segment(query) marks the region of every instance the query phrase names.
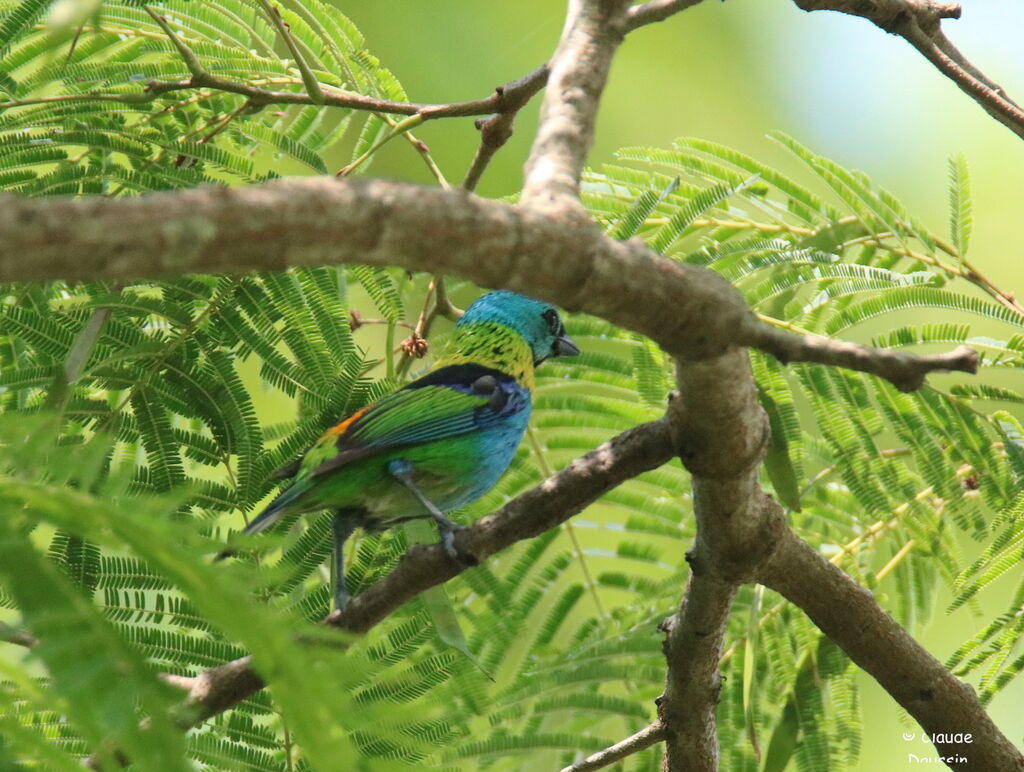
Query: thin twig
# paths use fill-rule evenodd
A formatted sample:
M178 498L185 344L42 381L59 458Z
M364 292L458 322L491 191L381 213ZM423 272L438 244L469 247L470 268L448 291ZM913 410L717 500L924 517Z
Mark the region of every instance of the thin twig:
M452 304L447 293L445 279L442 274L435 274L432 278L424 299L424 304L411 337L413 341L424 341L428 338L434 322L440 315L453 322L457 322L464 312ZM400 378L407 372L415 358L411 350L405 352L405 356L397 368L397 374Z
M180 56L193 77L194 82L203 79L206 73L197 56L192 50L172 29L165 16L157 13L150 5L143 6L146 11L162 29L177 50Z
M33 635L27 631L16 628L6 623L0 622L0 641L10 643L28 648L34 648L38 643L38 639Z
M470 166L462 183L463 190L471 191L475 190L485 170L493 157L512 135L515 118L522 104L487 118L477 119L474 124L480 132L480 141Z
M559 772L591 772L608 766L643 750L663 740L665 736L664 726L658 720L640 731L609 747L594 753L583 759L563 768Z
M973 99L996 120L1024 139L1024 111L1012 100L1007 97L1004 90L984 77L977 77L978 70L966 60L945 36L937 24L926 31L917 21L907 24L904 30L898 33L965 93ZM959 55L959 61L952 55Z
M590 594L599 617L603 619L607 618L607 614L600 599L597 584L594 580L574 526L571 521L566 521L563 525L569 537L584 580L584 584ZM548 462L536 432L532 425L528 425L527 432L527 440L540 468L542 475L546 478L553 476L554 471Z
M199 144L206 144L227 128L233 120L246 111L252 109L253 105L246 99L241 105L226 116L207 134L196 143Z
M647 2L631 7L627 16L626 29L630 31L652 23L663 21L676 14L700 3L702 0L649 0Z
M505 114L517 111L546 85L550 70L546 62L531 72L496 89L488 97L460 102L442 103L401 102L366 96L323 84L319 84L324 106L395 115L422 115L425 120ZM179 51L194 77L178 81L149 80L142 92L93 92L78 94L64 94L11 100L0 103L0 110L41 104L80 101L104 101L137 104L149 102L164 94L201 87L244 96L261 105L318 105L308 92L275 91L217 76L204 70L194 52L176 35L169 33L168 37ZM691 6L694 2L668 2L654 0L632 8L627 26L629 31L667 18L667 6L673 6L673 14ZM108 27L107 31L132 36L157 37L153 32ZM261 81L266 83L306 85L301 79L283 78L268 78ZM169 28L165 18L147 6L147 11L166 32Z
M265 0L259 0L260 5L288 48L298 68L307 93L313 103L317 105L323 105L325 101L325 96L320 83L308 65L288 27L284 20L278 7Z
M335 176L340 177L348 175L368 160L371 156L392 139L405 133L423 123L423 116L418 114L408 117L392 125L388 131L360 156L340 169Z

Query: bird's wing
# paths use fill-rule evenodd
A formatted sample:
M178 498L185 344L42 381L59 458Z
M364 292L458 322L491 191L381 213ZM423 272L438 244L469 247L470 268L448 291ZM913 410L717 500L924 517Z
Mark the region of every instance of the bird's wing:
M326 432L306 455L301 463L300 476L320 476L360 459L395 448L421 444L494 426L529 407L529 392L510 375L478 365L460 364L438 368L377 402L358 411Z

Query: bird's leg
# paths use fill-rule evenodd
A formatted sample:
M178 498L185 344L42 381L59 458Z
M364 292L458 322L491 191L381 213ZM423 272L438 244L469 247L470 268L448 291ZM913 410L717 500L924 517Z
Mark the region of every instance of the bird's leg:
M344 570L344 544L356 527L350 512L343 510L334 511L332 522L332 528L334 540L334 570L335 574L334 589L335 610L342 611L348 605L350 598L347 588Z
M388 466L389 472L400 482L420 501L437 524L442 544L447 554L454 559L458 559L458 554L454 542L454 533L462 527L450 521L419 488L414 482L412 473L413 469L412 464L402 459L397 459L390 462Z

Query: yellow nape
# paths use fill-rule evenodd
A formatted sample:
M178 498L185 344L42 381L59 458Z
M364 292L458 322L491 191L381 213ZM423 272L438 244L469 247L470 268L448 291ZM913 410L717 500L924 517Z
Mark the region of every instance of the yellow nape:
M489 322L481 322L462 328L458 328L444 355L438 362L437 366L471 363L494 369L510 375L521 385L530 390L534 388L534 357L532 349L522 336L505 325Z

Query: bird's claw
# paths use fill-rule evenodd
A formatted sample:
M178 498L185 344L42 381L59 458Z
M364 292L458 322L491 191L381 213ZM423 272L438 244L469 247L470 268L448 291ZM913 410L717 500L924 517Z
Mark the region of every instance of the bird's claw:
M453 523L449 521L447 526L439 523L439 528L441 539L440 543L448 557L464 566L470 567L478 565L479 561L472 554L459 551L455 544L455 534L466 529L466 526Z
M452 524L449 526L440 528L441 543L446 553L452 560L459 560L459 554L454 541L454 536L457 530L461 530L462 527Z
M334 599L335 603L335 612L343 612L351 600L351 596L345 589L340 591L336 591Z

